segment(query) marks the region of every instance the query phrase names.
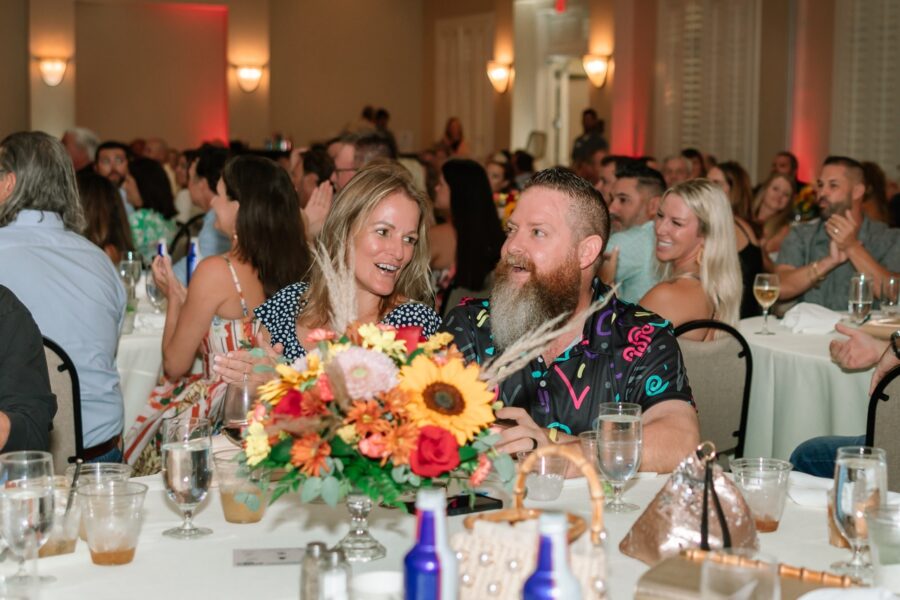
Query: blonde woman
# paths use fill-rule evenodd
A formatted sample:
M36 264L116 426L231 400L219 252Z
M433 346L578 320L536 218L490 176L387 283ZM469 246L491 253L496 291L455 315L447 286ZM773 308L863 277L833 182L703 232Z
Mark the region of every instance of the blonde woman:
M794 188L794 184L788 176L780 173L775 173L761 186L754 199L751 212L752 222L765 257L775 260L782 243L789 232L792 219Z
M347 259L353 258L352 269L355 276L357 318L359 322L381 322L396 326L419 326L425 336L433 335L441 321L433 309L424 303L433 299L430 279L425 197L415 186L409 173L397 163L376 162L359 171L335 199L318 239L332 257L340 256L341 248L348 247ZM290 284L256 309L255 313L267 330L273 345L282 345L285 358L293 360L306 354L304 344L311 330L328 326L332 299L319 264L313 264L308 281Z
M694 179L675 185L666 192L660 204L655 225L656 241L656 256L662 269L661 282L652 288L640 301L640 305L668 319L674 327L697 319L715 319L734 326L738 322L742 291L741 274L736 247L734 222L729 200L723 191L709 179ZM710 330L695 330L684 335L686 339L704 340L712 338Z

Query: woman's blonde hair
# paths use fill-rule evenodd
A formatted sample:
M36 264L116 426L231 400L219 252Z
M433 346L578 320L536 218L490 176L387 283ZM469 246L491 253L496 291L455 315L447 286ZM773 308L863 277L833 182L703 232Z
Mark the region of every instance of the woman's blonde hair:
M762 205L765 195L768 189L776 179L782 179L787 183L790 190L790 197L785 207L780 211L765 221L762 225L760 233L762 238L771 238L785 226L790 224L793 207L793 200L795 191L794 184L790 177L782 173L773 173L760 187L753 200L751 216L752 216L752 223L756 224L756 218Z
M419 212L416 242L410 262L401 270L393 294L382 299L380 310L381 317L398 305L408 300L433 304L433 293L430 278L426 215L428 210L427 198L415 185L410 174L404 167L392 161L376 160L360 170L336 197L317 240L333 259L351 260L353 241L367 218L380 202L391 194L400 192L417 205ZM321 327L327 325L331 304L328 288L320 265L315 261L310 269L309 288L305 299L306 303L297 320L313 327Z
M674 185L664 195L662 201L671 195L677 195L698 218L700 235L704 238L703 247L700 257L700 279L702 287L713 308L716 319L733 326L739 321L740 306L742 295L742 280L736 245L734 218L729 200L724 191L708 179L698 178ZM667 262L662 265L663 281L674 277L672 262Z

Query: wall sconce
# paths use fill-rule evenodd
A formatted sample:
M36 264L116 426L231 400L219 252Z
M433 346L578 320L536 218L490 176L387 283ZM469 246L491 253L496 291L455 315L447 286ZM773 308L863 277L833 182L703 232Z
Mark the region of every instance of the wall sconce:
M64 77L67 67L68 59L58 58L38 58L38 66L42 81L48 86L55 87L61 83Z
M583 55L583 67L591 83L596 87L601 88L605 85L609 68L610 57L590 54Z
M239 65L235 65L237 79L240 89L250 94L258 88L262 76L263 68L259 66Z
M496 92L502 94L508 90L511 83L514 78L514 70L511 64L491 60L487 64L487 75Z

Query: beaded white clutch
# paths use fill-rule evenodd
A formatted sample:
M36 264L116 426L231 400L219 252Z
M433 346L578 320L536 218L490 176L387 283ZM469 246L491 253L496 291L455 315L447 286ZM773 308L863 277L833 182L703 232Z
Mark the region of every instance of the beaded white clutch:
M569 514L570 568L581 585L582 597L586 600L606 598L606 566L602 512L604 499L602 487L593 468L580 452L568 446L558 445L540 448L534 452L520 465L513 498L514 506L510 509L470 516L465 522L467 529L452 536L450 544L457 556L460 577L459 600L519 600L525 582L535 569L538 541L537 517L541 511L523 508L525 477L539 455L561 455L573 462L585 475L589 483L593 513L589 536L583 536L587 526L581 517Z

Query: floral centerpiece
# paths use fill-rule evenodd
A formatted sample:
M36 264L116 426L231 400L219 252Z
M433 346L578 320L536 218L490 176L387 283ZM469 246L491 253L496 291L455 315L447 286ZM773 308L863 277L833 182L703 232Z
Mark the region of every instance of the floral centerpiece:
M502 224L505 226L507 221L514 210L518 199L519 194L517 190L511 190L508 192L495 192L493 195L493 200Z
M453 479L469 491L482 483L492 470L504 481L512 479L515 468L509 456L493 449L500 436L491 433L495 395L482 379L479 365L465 365L449 334L439 333L425 340L421 328L352 323L342 335L322 329L311 332L306 346L315 348L291 365L276 365L279 377L259 388L259 402L250 415L244 437L245 459L249 467L285 471L273 490L273 500L302 486L301 499L306 502L319 497L332 506L356 488L374 501L403 508L403 494Z

